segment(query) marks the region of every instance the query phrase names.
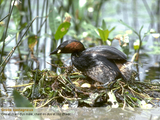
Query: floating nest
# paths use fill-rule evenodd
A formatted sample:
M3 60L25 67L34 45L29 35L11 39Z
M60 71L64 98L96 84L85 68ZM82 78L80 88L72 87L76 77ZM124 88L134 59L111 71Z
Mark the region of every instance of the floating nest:
M49 70L35 70L28 72L28 76L30 77L32 85L27 86L22 90L22 94L28 98L29 100L33 102L34 106L38 108L43 107L53 106L58 107L75 107L73 108L80 107L103 107L110 106L115 108L120 107L124 107L122 108L128 107L133 108L137 107L146 108L150 108L158 106L158 103L160 99L160 84L153 83L149 83L141 82L136 80L132 77L133 79L127 83L119 79L114 84L112 88L108 87L112 84L112 82L108 84L109 85L103 87L100 83L96 82L95 82L84 76L81 72L77 71L76 71L72 66L67 68L65 72L62 74L58 75L54 72Z

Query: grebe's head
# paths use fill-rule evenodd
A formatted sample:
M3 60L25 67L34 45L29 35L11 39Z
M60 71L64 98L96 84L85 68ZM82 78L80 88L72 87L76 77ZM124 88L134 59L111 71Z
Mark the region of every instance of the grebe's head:
M80 42L76 40L68 40L66 41L65 41L58 46L58 48L57 48L49 54L51 55L52 54L63 53L67 53L82 52L84 49L85 51L84 45Z

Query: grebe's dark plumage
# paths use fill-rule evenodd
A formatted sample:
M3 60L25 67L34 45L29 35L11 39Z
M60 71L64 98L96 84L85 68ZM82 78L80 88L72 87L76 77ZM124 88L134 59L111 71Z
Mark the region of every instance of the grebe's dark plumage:
M121 72L117 65L117 63L120 64L118 63L124 64L127 60L125 59L127 59L126 55L117 49L113 47L104 45L102 46L98 46L86 49L85 48L81 42L74 40L68 40L59 45L59 47L49 54L66 53L72 53L71 58L73 64L77 69L81 71L86 75L96 81L103 83L107 83L115 80L119 78L121 78L126 79L122 73Z

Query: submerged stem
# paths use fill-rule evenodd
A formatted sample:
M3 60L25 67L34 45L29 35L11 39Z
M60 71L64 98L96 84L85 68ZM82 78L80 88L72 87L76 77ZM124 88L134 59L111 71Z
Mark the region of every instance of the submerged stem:
M28 31L30 27L34 21L38 16L34 18L30 24L25 32L22 36L18 43L17 44L10 52L0 66L1 67L0 72L1 74L3 72L6 65L10 59L16 49L21 43L23 39L23 38L26 34Z

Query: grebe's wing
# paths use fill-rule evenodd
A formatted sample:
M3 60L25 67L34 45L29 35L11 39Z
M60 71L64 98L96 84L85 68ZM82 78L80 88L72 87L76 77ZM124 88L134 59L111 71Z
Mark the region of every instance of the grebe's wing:
M102 46L98 46L86 49L84 52L86 53L84 54L95 54L103 56L107 58L107 59L118 60L122 60L127 61L127 56L122 52L116 48L111 46L104 45Z

